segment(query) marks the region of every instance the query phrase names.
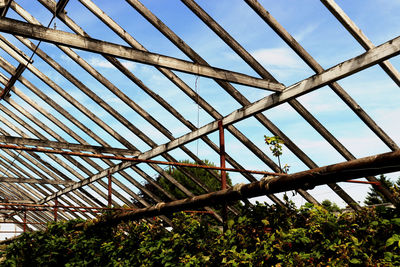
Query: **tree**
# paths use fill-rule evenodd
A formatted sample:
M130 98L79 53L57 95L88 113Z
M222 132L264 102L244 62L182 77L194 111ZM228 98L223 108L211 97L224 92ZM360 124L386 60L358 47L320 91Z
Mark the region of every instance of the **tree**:
M337 205L337 204L330 201L331 200L325 199L327 200L322 201L321 205L328 211L331 212L339 212L340 210L340 209Z
M370 192L369 191L364 202L367 205L373 205L385 203L387 202L383 195L373 187L371 187ZM387 178L386 176L382 174L378 179L378 181L382 184L379 186L385 187L389 190L394 187L395 183L394 183L388 179ZM400 178L396 181L397 186L400 186Z
M216 179L210 172L214 172L217 176L221 175L220 171L203 169L204 168L180 167L193 174L194 177L212 191L221 190L221 182ZM188 177L179 169L175 167L170 167L165 171L169 174L178 182L186 188L196 195L204 194L205 192L202 188ZM177 199L182 199L188 196L184 193L166 178L160 175L156 177L156 181L160 186ZM152 184L146 183L144 187L159 197L162 201L166 202L171 200L167 196L154 186ZM142 193L140 196L150 203L155 203L146 194ZM202 161L208 166L215 166L215 164L207 160ZM227 172L227 184L231 186L232 184L231 180ZM195 164L188 160L180 161L180 162L184 163Z

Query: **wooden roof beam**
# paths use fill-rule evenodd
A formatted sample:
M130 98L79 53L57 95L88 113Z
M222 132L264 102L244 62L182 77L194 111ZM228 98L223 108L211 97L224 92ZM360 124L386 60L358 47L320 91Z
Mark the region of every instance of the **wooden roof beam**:
M111 154L128 155L133 157L137 156L141 153L138 151L126 149L105 147L101 146L96 146L70 143L58 141L42 140L30 138L23 138L19 137L7 136L2 135L0 138L0 142L7 143L22 145L34 146L47 147L57 149L65 149L73 151L88 152L93 152L101 154L107 153Z
M270 95L261 99L246 107L237 110L222 119L222 125L229 125L281 104L338 80L377 64L382 61L394 56L400 54L400 36L374 48L367 52L343 62L331 68L326 70L319 74L312 76L286 88L283 92ZM218 121L214 121L190 133L184 135L172 141L145 152L141 154L138 158L143 159L147 159L155 157L167 151L171 150L215 131L218 129ZM45 198L39 201L39 203L44 203L54 198L96 181L107 176L108 173L113 173L129 167L135 163L124 162L102 171L90 177Z
M258 73L261 77L276 81L274 77L245 49L221 26L208 14L193 0L180 0L195 14L212 30L234 51L251 67ZM261 113L254 116L256 119L275 135L279 136L284 140L285 146L289 148L293 153L311 169L319 166L307 156L293 141L271 122ZM302 117L308 121L310 125L326 139L333 147L337 148L338 140L298 101L294 99L288 102ZM350 197L338 184L329 184L327 185L351 207L355 209L360 209L360 207L355 200ZM240 99L236 98L244 107L251 103L243 95ZM82 1L90 1L88 0L79 0ZM340 144L341 148L345 148Z
M9 9L10 5L13 0L0 0L0 17L5 17Z
M340 6L336 4L334 0L320 0L328 9L338 20L362 47L367 51L375 47L374 45L354 22L348 16L340 7ZM388 61L384 61L379 64L382 68L392 79L400 87L400 74L398 70Z
M57 2L56 9L56 15L57 17L60 12L65 12L65 8L69 1L70 0L60 0Z
M22 74L26 67L24 64L19 64L13 76L11 77L1 93L0 94L0 100L2 100L5 98L10 96L10 93L11 89Z
M196 75L232 82L248 86L275 91L282 91L284 86L281 84L243 74L222 69L198 64L192 62L158 54L138 50L128 47L82 36L75 34L48 28L7 18L4 18L0 20L0 31L52 43L80 49L101 54L114 56L141 63L150 65L163 67Z
M15 183L20 183L39 184L67 185L70 185L74 183L74 181L55 180L43 179L22 178L14 177L10 177L0 176L0 182Z

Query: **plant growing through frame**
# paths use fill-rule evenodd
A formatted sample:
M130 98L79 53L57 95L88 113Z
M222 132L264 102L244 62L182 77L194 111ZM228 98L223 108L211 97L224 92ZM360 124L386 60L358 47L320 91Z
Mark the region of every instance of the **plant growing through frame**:
M284 143L284 141L278 136L273 136L271 137L264 135L264 138L265 142L269 147L274 157L276 157L278 161L278 165L281 172L286 173L288 173L290 166L287 164L284 165L282 169L280 158L280 157L283 153L282 152L282 146Z

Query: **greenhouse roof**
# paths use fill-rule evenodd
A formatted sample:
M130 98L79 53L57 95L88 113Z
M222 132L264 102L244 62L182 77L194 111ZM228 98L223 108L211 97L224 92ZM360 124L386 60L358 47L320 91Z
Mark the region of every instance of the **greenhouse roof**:
M26 204L83 207L128 206L135 208L149 207L161 201L162 197L148 190L145 184L150 183L173 201L173 196L157 184L157 177L163 176L189 197L194 193L177 181L165 168L185 160L204 166L206 160L219 166L221 155L225 155L232 185L258 181L268 173L280 173L284 164L290 165L289 172L293 173L363 157L398 150L400 124L395 123L399 114L400 54L400 4L396 1L383 0L351 1L272 1L240 0L202 1L145 1L37 0L0 0L0 81L2 85L0 96L0 202L13 203L14 210L2 211L3 218L17 223L27 219L32 222L43 223L54 219L52 211L24 213L17 205ZM309 190L299 187L291 198L296 203L319 203L326 198L358 210L369 185L341 182L323 185ZM275 159L264 140L264 136L279 136L284 142L283 155ZM89 208L87 212L58 210L59 219L92 218L97 214ZM211 191L188 169L176 165L206 193ZM282 194L269 194L258 199L282 204ZM378 181L373 175L362 180L373 184ZM220 153L221 135L225 142L225 153ZM210 170L215 179L220 180L219 174ZM32 225L31 229L40 229L42 224ZM381 192L391 200L390 191Z

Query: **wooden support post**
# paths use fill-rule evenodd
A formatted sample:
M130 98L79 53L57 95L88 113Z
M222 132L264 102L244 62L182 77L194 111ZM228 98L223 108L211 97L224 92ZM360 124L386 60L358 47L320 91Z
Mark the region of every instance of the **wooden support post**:
M108 174L108 207L110 208L112 204L112 177L110 171Z
M58 212L57 214L58 208L58 198L55 198L54 213L54 221L57 222Z
M222 120L218 121L219 136L220 148L220 166L221 168L225 168L225 150L224 131ZM222 209L222 213L223 225L224 231L226 230L227 212L227 203L225 202L224 201ZM226 177L226 171L222 169L221 170L221 190L225 190L227 188Z

